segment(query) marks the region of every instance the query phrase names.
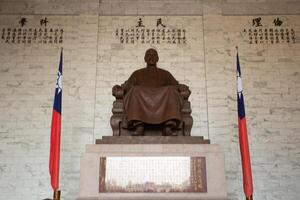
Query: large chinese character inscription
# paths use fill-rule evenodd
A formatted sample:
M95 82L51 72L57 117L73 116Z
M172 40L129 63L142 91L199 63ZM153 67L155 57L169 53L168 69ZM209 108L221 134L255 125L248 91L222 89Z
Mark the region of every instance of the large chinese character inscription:
M206 175L206 164L205 157L100 157L99 176L99 193L179 193L184 193L207 192Z
M249 44L280 44L284 43L289 44L295 44L296 42L296 36L295 29L291 27L288 23L284 23L283 19L282 19L278 17L271 20L264 19L260 17L252 19L252 27L246 28L243 31L244 36L248 37L248 40Z
M174 26L167 26L161 17L157 19L155 24L151 26L145 26L142 18L139 18L134 26L128 27L121 27L116 29L114 34L116 39L118 39L121 44L187 44L186 29L182 28L177 28Z
M13 44L51 44L49 45L56 44L63 44L63 37L64 29L57 26L53 26L49 27L47 26L49 22L51 26L51 24L47 18L47 17L40 19L39 21L40 26L36 25L36 20L27 20L27 18L23 17L18 21L18 26L6 27L1 27L2 31L1 34L1 38L0 42L2 43Z

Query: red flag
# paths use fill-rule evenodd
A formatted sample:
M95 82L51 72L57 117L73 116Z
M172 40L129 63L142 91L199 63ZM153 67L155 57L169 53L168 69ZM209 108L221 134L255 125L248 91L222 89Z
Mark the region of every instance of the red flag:
M60 151L60 146L61 124L61 114L62 92L62 88L61 84L62 78L62 68L63 58L62 49L61 51L60 60L57 78L55 93L53 110L52 117L51 131L50 146L49 172L51 177L51 184L54 191L56 191L59 187L59 173Z
M237 89L238 111L238 117L239 137L240 149L242 166L243 178L243 182L244 192L247 200L248 199L252 199L253 191L252 175L250 157L248 139L246 122L245 111L243 94L242 83L240 66L238 53L237 56Z

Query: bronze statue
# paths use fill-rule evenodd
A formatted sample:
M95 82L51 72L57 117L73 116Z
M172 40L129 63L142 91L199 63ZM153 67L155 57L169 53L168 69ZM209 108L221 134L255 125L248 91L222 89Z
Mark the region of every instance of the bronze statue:
M157 63L159 59L156 49L147 49L144 59L147 64L146 68L139 69L132 73L129 79L123 84L121 86L117 85L113 87L113 95L118 99L114 102L113 115L111 119L111 124L115 135L123 135L121 129L130 131L130 135L144 135L145 126L152 130L156 128L160 129L162 135L178 135L178 130L182 130L182 135L190 135L190 131L192 124L192 119L190 115L190 106L187 100L190 94L190 91L186 85L180 84L176 80L168 71L158 68ZM118 111L122 108L122 112Z

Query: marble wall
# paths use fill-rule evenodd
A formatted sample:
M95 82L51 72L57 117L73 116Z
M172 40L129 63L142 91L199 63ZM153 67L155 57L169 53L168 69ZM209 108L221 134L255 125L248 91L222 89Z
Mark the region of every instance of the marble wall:
M193 135L202 135L221 147L225 154L227 187L228 195L231 200L243 199L242 179L237 131L236 86L236 51L235 46L239 46L250 146L252 158L255 199L284 199L295 200L300 194L296 186L300 184L300 169L299 164L300 138L298 133L300 129L300 89L300 57L299 34L300 28L299 1L217 1L206 1L190 0L184 2L175 0L157 1L112 0L68 1L8 1L0 0L0 32L7 28L41 28L40 19L48 18L47 28L63 29L63 43L21 43L6 43L5 39L0 38L0 112L0 183L1 199L43 199L52 195L48 172L49 139L52 107L56 75L59 59L60 47L64 48L63 91L61 177L62 198L69 200L78 196L79 188L79 160L86 144L92 144L96 138L111 134L109 122L112 104L111 87L125 81L132 71L144 66L143 55L148 47L157 47L160 57L159 66L172 72L179 81L190 85L192 92L191 100L194 120ZM187 34L187 44L129 44L122 44L115 34L116 29L121 27L130 28L135 26L140 17L149 28L155 27L158 17L170 28L185 29ZM258 35L258 44L255 44L254 31L261 29L284 29L295 30L295 41L271 43L270 36L261 43ZM261 17L261 27L253 25L253 19ZM283 23L280 28L273 23L278 17ZM252 35L254 44L249 44L249 29L253 31ZM23 17L28 20L23 27L19 22Z

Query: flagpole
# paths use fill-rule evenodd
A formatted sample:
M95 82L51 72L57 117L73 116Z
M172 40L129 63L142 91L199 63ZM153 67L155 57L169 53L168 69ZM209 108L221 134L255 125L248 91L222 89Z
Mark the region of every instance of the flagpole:
M248 197L246 197L246 200L253 200L253 195L252 195Z
M55 190L53 193L53 200L60 200L61 192L60 190Z

